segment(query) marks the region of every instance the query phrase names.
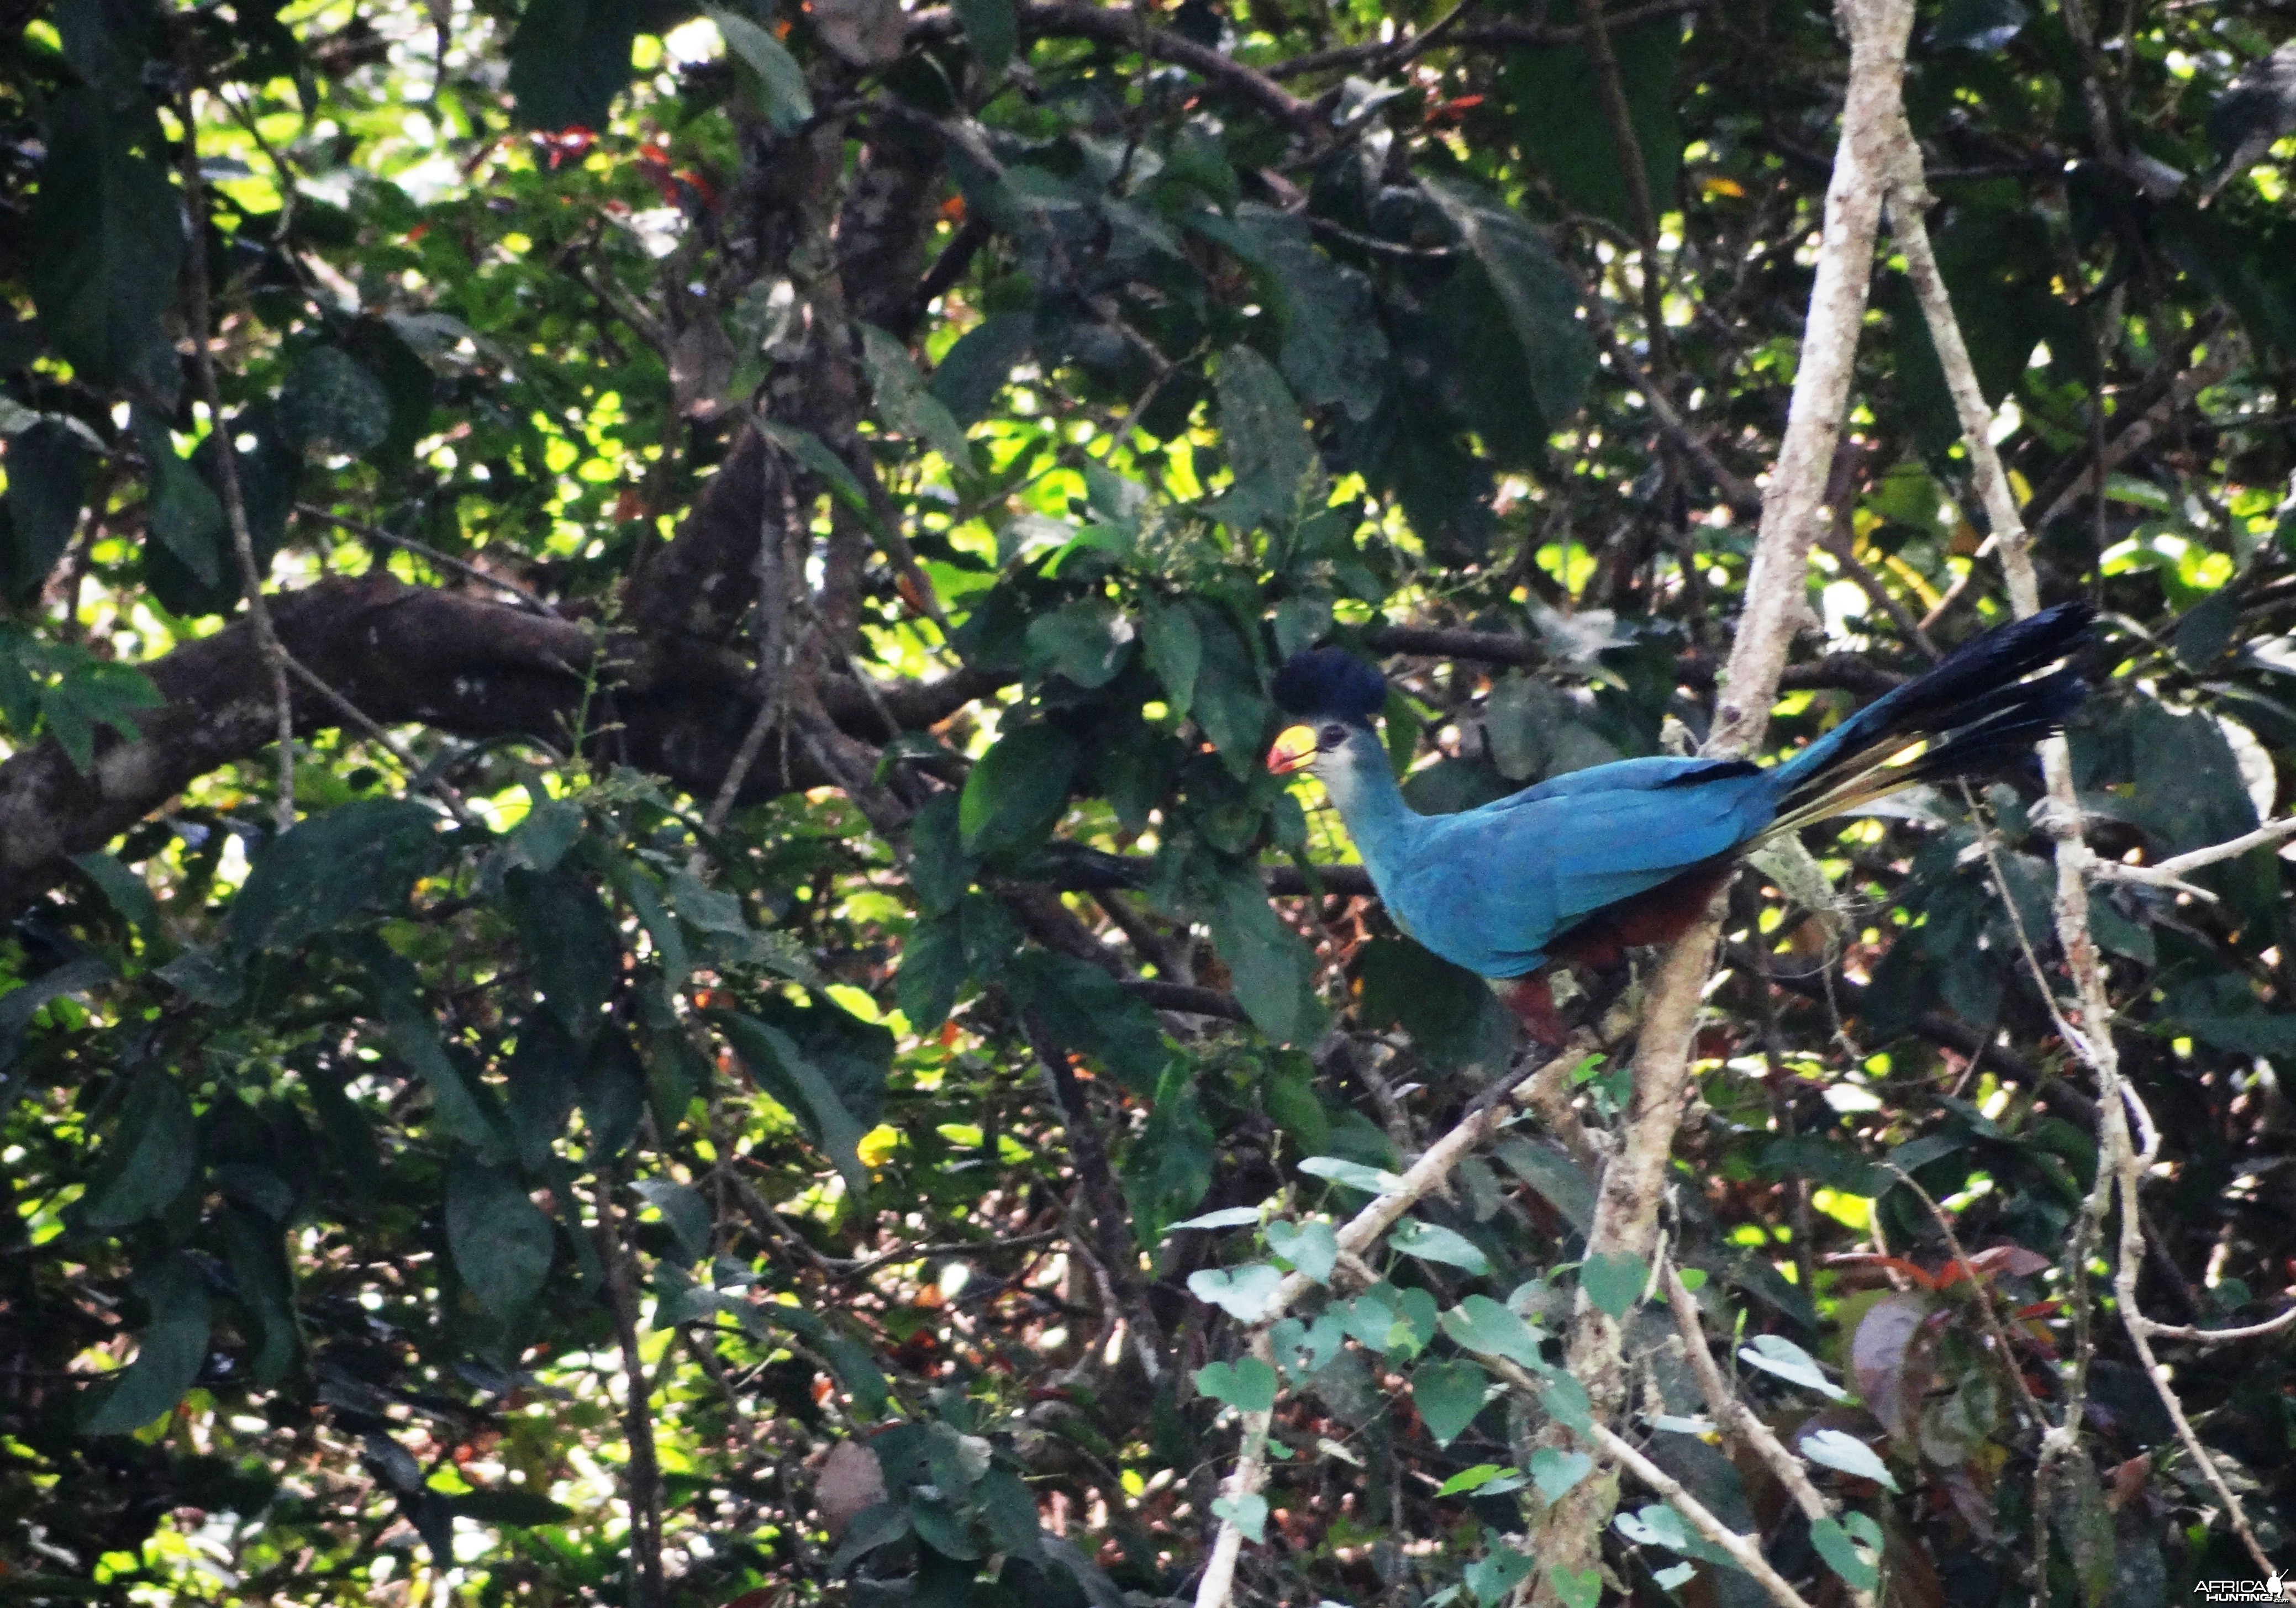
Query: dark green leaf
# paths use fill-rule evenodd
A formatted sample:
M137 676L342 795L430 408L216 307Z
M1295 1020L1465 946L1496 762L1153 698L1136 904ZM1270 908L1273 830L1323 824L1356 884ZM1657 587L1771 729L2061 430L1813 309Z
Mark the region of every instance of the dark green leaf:
M929 385L931 391L962 426L976 423L989 411L1014 368L1029 355L1034 336L1034 318L1023 313L997 313L983 320L960 338L942 359Z
M723 1018L726 1036L760 1084L806 1125L813 1139L837 1167L857 1201L867 1194L869 1177L857 1148L866 1129L842 1101L832 1083L785 1031L747 1016L733 1015Z
M1136 1092L1145 1094L1154 1090L1169 1054L1161 1024L1152 1009L1130 994L1109 973L1083 961L1037 948L1016 956L1007 974L1008 984L1023 1007L1035 1013L1056 1040L1098 1059Z
M444 856L436 815L426 807L405 800L361 800L301 822L260 851L226 920L233 948L242 956L260 948L290 951L368 911L393 912L403 906L415 882L437 867Z
M1005 733L972 768L963 789L959 807L960 840L967 853L997 856L1032 847L1052 829L1064 808L1078 756L1078 745L1064 733L1047 725L1029 725Z
M1464 1359L1422 1362L1411 1374L1411 1390L1414 1405L1439 1445L1447 1445L1467 1428L1480 1410L1492 1388L1488 1376L1478 1363Z
M1621 1319L1639 1302L1649 1278L1649 1266L1639 1257L1629 1254L1604 1254L1591 1256L1581 1268L1581 1284L1594 1305L1614 1319Z
M1111 604L1101 599L1079 599L1031 619L1026 636L1030 669L1059 674L1081 689L1103 687L1118 675L1130 655L1136 633L1130 621Z
M1249 347L1234 346L1223 352L1215 381L1221 430L1234 480L1213 510L1223 521L1239 529L1284 517L1292 511L1313 456L1298 401L1277 370Z
M140 1333L137 1355L122 1374L91 1391L82 1409L81 1430L89 1435L130 1434L173 1408L195 1380L206 1360L212 1324L210 1298L204 1277L189 1257L178 1252L137 1276L133 1284L151 1309L150 1321Z
M562 1523L574 1517L574 1511L549 1498L539 1491L510 1486L461 1493L447 1498L453 1514L483 1523L524 1527Z
M308 351L289 373L279 394L278 414L288 441L302 451L326 451L357 456L379 445L390 432L392 408L389 394L373 373L340 348L322 346Z
M102 1228L120 1227L157 1214L176 1198L192 1179L199 1157L198 1133L190 1100L173 1077L155 1068L138 1073L122 1106L119 1122L101 1159L99 1178L91 1185L84 1210L88 1226Z
M161 312L174 301L184 247L183 208L160 161L133 148L140 138L156 153L159 130L147 111L139 120L116 116L96 88L68 87L53 94L46 107L47 144L37 194L23 234L29 251L27 279L46 336L85 380L100 383L129 381L152 361Z
M660 1213L689 1263L700 1260L709 1253L712 1234L712 1217L709 1204L693 1189L668 1178L635 1179L630 1187Z
M551 131L578 127L598 130L607 125L611 103L632 77L631 53L641 17L637 0L529 0L509 46L508 89L516 101L518 121L526 126Z
M529 1199L512 1175L465 1158L448 1170L446 1199L447 1239L457 1275L480 1302L501 1318L515 1318L540 1292L554 1259L554 1235L549 1217Z
M1870 1592L1880 1583L1878 1536L1874 1557L1859 1550L1841 1522L1830 1517L1816 1521L1810 1527L1810 1542L1826 1564L1853 1589ZM1865 1516L1852 1514L1852 1519Z
M5 546L0 549L0 589L17 599L37 594L69 545L84 505L89 452L79 433L57 420L43 419L9 437L6 449Z
M1275 1407L1279 1383L1275 1370L1256 1358L1246 1357L1231 1363L1218 1360L1198 1370L1193 1378L1198 1390L1207 1396L1247 1412L1269 1412Z
M1241 872L1225 882L1210 923L1214 945L1230 970L1234 994L1254 1023L1268 1038L1278 1042L1304 1043L1321 1032L1329 1016L1315 990L1316 957L1304 940L1276 917L1256 879Z
M601 1010L621 972L622 952L619 935L610 913L586 881L568 869L545 873L512 870L503 881L505 902L533 964L534 981L563 1026L578 1040L588 1038L600 1024Z
M1423 185L1488 278L1523 352L1529 389L1543 418L1556 425L1576 414L1595 366L1591 339L1577 318L1578 290L1538 232L1515 210L1470 184L1456 179L1429 177Z
M1597 71L1584 45L1576 43L1514 52L1505 78L1520 113L1516 125L1525 155L1541 168L1564 200L1632 232L1640 228L1617 140L1606 118L1593 112L1587 102ZM1669 15L1643 25L1614 29L1610 43L1642 161L1654 220L1673 209L1683 144L1678 110L1683 92L1677 85L1684 34L1678 20Z
M790 133L811 119L815 112L803 69L772 33L741 13L720 6L706 5L702 9L717 27L730 52L745 64L755 76L760 100L770 123L778 132Z
M1494 1543L1483 1557L1465 1566L1462 1578L1468 1590L1483 1608L1498 1608L1535 1566L1532 1558L1503 1543Z

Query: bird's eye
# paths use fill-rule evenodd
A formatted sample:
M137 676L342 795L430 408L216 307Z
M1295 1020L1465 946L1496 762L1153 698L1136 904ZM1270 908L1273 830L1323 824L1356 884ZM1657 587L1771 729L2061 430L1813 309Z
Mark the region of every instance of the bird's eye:
M1325 751L1334 749L1344 743L1347 734L1346 728L1341 725L1334 723L1324 726L1319 734L1319 746Z

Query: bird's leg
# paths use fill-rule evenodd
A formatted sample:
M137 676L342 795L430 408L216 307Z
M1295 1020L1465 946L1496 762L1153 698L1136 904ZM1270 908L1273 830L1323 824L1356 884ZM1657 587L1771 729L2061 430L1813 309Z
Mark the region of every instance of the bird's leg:
M1569 1036L1558 1015L1547 976L1542 969L1514 980L1501 991L1502 1000L1521 1021L1532 1038L1549 1051L1561 1048Z

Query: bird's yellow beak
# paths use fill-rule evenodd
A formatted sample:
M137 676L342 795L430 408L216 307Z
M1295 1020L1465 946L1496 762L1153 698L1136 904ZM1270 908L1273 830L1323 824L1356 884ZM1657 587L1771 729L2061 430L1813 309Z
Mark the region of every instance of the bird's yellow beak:
M1315 729L1305 724L1288 727L1278 735L1267 758L1267 768L1278 776L1292 775L1308 767L1318 751L1318 743Z

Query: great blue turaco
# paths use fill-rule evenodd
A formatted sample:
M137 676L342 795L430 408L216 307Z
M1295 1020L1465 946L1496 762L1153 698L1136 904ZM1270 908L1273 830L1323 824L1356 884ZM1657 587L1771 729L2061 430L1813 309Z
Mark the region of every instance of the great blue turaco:
M1278 706L1300 720L1279 734L1267 762L1278 775L1310 771L1323 783L1396 926L1438 955L1490 980L1535 1037L1552 1046L1563 1037L1544 968L1551 959L1615 969L1629 947L1670 941L1693 922L1743 854L1764 840L1856 808L1902 788L1999 768L2059 728L2088 692L2074 668L2044 670L2087 642L2094 611L2070 602L1982 634L1773 767L1735 759L1640 757L1570 772L1472 810L1424 816L1406 803L1372 721L1387 702L1386 679L1375 667L1338 647L1307 650L1288 659L1273 683Z

